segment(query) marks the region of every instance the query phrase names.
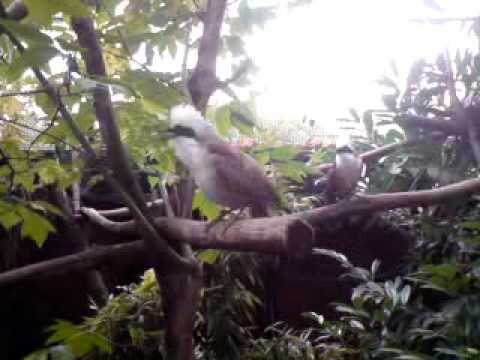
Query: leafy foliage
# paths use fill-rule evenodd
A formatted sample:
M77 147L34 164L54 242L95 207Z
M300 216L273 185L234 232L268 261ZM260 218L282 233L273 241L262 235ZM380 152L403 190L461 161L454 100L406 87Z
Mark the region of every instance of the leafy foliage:
M29 355L26 359L31 360L45 359L60 351L65 354L65 358L80 358L88 354L89 358L102 359L129 359L133 358L154 359L164 356L164 344L159 342L163 334L162 326L165 322L159 295L159 287L152 269L144 273L142 284L118 288L122 291L116 296L110 298L108 304L100 309L95 307L98 315L88 318L78 326L66 321L59 321L48 329L51 334L46 343L47 347ZM210 359L215 358L242 359L244 350L249 341L257 313L261 302L250 289L261 287L256 270L256 261L253 256L234 254L223 254L218 252L214 254L204 252L200 255L209 262L208 275L208 284L204 291L202 302L196 318L195 335L197 339L196 359Z

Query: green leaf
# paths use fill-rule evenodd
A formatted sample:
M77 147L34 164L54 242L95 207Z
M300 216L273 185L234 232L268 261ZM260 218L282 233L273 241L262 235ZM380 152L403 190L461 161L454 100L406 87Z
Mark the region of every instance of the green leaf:
M284 146L276 147L271 150L270 152L270 156L272 160L279 161L287 161L292 159L301 151L295 147L291 145L286 145Z
M22 222L23 218L12 209L8 212L3 213L0 213L0 224L7 230L11 229L14 226Z
M307 167L303 162L297 161L286 161L288 162L277 163L276 166L284 176L296 182L303 183L304 178L307 172Z
M244 42L242 38L240 36L236 35L231 35L233 36L226 36L225 39L226 44L227 48L232 54L234 56L240 56L244 54L245 53L244 46Z
M41 66L47 63L53 57L59 53L54 47L48 46L33 46L29 48L17 58L13 61L9 69L7 76L7 81L14 81L21 77L24 72L29 68L33 66Z
M39 201L32 201L28 202L28 205L32 207L33 209L51 213L58 216L63 217L64 217L64 215L62 211L57 207L50 203L46 201L42 201L38 200Z
M206 250L200 251L198 255L197 256L198 259L208 264L215 264L222 254L222 250L212 249L208 249Z
M176 90L166 85L162 78L162 74L153 72L138 70L131 71L127 71L122 77L122 81L131 85L143 98L145 104L152 108L152 111L157 112L162 112L176 104L180 101L180 93Z
M461 227L465 229L474 230L480 230L480 221L478 220L468 220L461 223L460 224Z
M41 32L39 28L31 24L21 23L17 21L5 19L0 19L0 24L5 27L8 31L16 37L26 42L29 46L33 46L42 47L48 46L52 43L52 39L47 35Z
M193 209L199 209L209 220L217 218L220 215L221 211L220 207L216 204L207 199L204 193L198 190L195 194L193 201L193 206L192 204Z
M148 182L151 189L155 188L160 182L160 178L157 176L148 176Z
M49 355L48 353L48 349L43 349L36 351L23 358L23 360L48 360Z
M219 132L223 137L227 136L232 126L230 108L227 106L223 106L219 108L218 108L215 113L215 119L216 127Z
M16 211L22 216L23 220L21 231L21 236L31 238L40 248L48 237L49 233L55 232L54 226L44 217L29 209L22 205L18 204L15 207Z
M241 133L245 135L250 136L254 135L255 117L251 110L244 104L239 102L235 102L230 105L231 117L231 121L232 125L238 129Z
M29 171L30 172L23 172L16 175L14 179L14 183L21 186L28 192L33 192L35 189L34 180L35 182L35 175L34 173Z
M48 159L37 162L34 167L38 174L41 180L45 184L51 184L61 179L66 177L67 175L65 171L57 161L51 159Z
M111 353L112 349L110 344L107 339L94 333L85 331L83 328L67 321L59 320L57 323L49 327L49 331L53 333L47 340L46 344L49 345L60 343L68 345L75 357L79 358L96 349L103 351L101 352Z
M28 21L37 23L43 25L51 25L54 15L60 12L68 15L81 16L89 16L90 12L89 7L81 0L23 0L28 9L29 9L27 19Z
M257 161L258 162L263 165L266 165L270 160L270 155L269 151L263 150L265 151L256 152L255 151L254 156Z
M425 265L421 267L421 272L424 272L433 275L439 275L449 280L453 279L457 273L458 269L456 265L450 264L439 264L437 265Z

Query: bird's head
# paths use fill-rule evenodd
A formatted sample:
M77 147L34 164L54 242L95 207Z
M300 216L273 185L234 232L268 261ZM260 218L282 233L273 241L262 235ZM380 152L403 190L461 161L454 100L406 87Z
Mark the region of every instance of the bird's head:
M336 152L337 154L350 153L354 153L353 147L352 147L351 143L350 138L344 135L341 135L337 141L336 144Z
M169 132L175 137L184 137L193 138L200 142L210 142L215 140L218 136L212 124L205 120L203 116L191 105L177 105L171 109L170 118L170 125Z

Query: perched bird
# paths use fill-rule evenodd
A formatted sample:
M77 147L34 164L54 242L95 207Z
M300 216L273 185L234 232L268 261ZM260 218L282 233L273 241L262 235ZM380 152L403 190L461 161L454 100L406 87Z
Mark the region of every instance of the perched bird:
M213 125L204 119L202 115L191 106L187 105L180 105L172 108L170 116L170 127L169 131L173 136L173 143L176 156L190 172L200 190L205 193L208 199L231 209L242 209L250 206L252 217L268 216L273 206L277 204L279 200L278 196L273 186L261 168L253 158L227 143L218 135Z
M337 142L335 162L335 166L329 177L329 192L342 199L351 196L355 191L357 185L362 175L364 165L362 159L355 154L352 147L349 142L343 139Z

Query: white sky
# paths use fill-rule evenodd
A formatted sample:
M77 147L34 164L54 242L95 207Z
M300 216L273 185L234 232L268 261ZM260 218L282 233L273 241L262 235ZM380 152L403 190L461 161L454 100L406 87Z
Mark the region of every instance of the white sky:
M337 131L336 117L348 117L348 108L352 107L359 111L382 106L380 100L381 88L374 82L383 75L391 75L390 62L394 60L403 79L413 61L423 57L432 59L449 46L452 56L457 48L478 46L474 36L466 37L471 25L470 21L462 28L460 22L452 22L442 25L420 24L405 20L415 18L459 18L477 16L480 12L480 3L473 0L313 0L311 5L301 6L290 12L284 5L277 17L267 22L265 28L256 30L253 36L246 40L248 54L259 68L249 89L259 93L256 98L257 112L260 117L273 123L280 121L299 121L305 116L315 119L320 126L332 133ZM155 61L162 70L178 70L179 62L167 55ZM279 0L250 0L251 5L269 5ZM218 65L220 74L230 69L220 60ZM425 4L435 1L443 11L433 9ZM193 68L195 62L195 54L191 54L189 62ZM142 51L135 57L140 61L144 61ZM289 0L280 0L286 4ZM239 91L240 96L246 91Z
M257 99L257 109L260 116L274 121L280 119L299 120L305 115L315 119L328 129L335 129L335 118L345 116L349 107L353 107L360 111L380 105L380 89L374 81L389 73L391 59L395 60L402 76L416 59L423 57L431 58L448 48L466 47L465 35L470 27L470 21L462 31L459 21L440 26L426 25L404 21L413 18L444 18L477 16L480 10L480 3L472 0L435 0L444 11L435 10L425 5L429 0L366 0L362 1L348 0L314 0L311 5L297 8L294 12L281 11L278 17L267 24L264 29L257 30L254 36L247 41L248 52L260 69L254 80L254 88L262 92Z

